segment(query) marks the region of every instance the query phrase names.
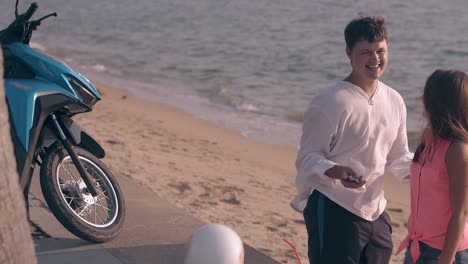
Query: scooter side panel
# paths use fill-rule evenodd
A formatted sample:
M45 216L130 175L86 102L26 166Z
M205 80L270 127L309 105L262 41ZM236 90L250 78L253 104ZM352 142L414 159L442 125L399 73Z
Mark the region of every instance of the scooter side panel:
M19 141L26 152L28 152L29 138L30 133L34 120L36 99L41 96L53 94L63 94L73 99L76 95L64 90L56 85L41 80L29 79L5 79L5 89L13 125L16 131Z

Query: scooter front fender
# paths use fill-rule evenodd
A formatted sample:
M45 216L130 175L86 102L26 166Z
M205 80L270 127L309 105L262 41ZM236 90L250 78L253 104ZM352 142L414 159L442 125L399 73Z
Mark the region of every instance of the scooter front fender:
M105 158L105 151L97 140L95 139L84 129L76 122L69 118L63 117L62 116L61 120L64 130L66 130L71 138L74 144L83 148L88 151L94 155L98 158Z
M69 140L71 140L72 144L80 147L86 150L94 155L98 158L105 158L105 151L97 140L93 138L90 134L77 123L70 118L62 116L63 117L57 117L62 130L63 130ZM57 133L54 130L53 126L44 126L42 134L42 138L43 140L40 145L46 148L50 147L57 142L60 141L57 137Z

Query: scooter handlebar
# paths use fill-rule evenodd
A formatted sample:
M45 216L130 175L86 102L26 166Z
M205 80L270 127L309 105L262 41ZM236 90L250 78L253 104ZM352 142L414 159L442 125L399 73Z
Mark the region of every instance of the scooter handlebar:
M26 21L30 21L29 20L35 12L37 10L38 6L39 5L35 2L33 2L25 13L23 18L25 22Z

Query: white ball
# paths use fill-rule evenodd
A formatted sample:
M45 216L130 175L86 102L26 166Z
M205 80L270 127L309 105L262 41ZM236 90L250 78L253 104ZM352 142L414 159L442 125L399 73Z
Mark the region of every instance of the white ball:
M242 241L235 231L228 227L220 224L207 224L193 233L189 242L184 264L244 264L244 250Z

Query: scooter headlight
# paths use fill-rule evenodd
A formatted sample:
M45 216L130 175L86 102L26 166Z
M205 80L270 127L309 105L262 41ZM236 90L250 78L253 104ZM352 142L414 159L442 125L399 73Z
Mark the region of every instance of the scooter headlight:
M75 91L80 98L80 101L84 104L91 109L95 105L98 100L94 95L90 92L79 82L73 78L68 76L67 75L67 80L70 85Z

